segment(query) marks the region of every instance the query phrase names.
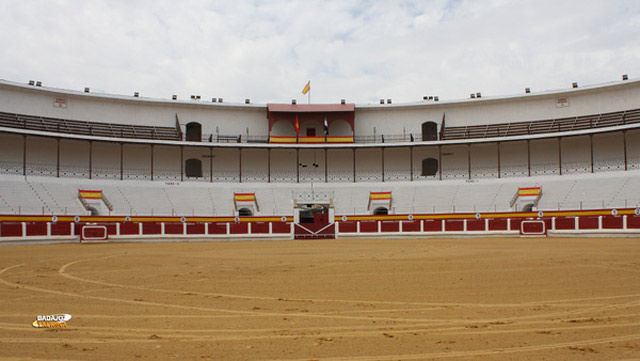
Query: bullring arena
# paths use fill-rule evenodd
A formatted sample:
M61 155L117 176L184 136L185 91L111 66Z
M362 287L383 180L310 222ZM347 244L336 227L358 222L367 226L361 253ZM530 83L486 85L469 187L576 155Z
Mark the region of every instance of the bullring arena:
M156 99L50 88L36 81L24 84L0 80L0 301L3 305L0 326L0 358L10 359L420 360L424 359L549 360L567 359L628 360L640 358L640 292L638 255L640 250L640 81L624 78L605 84L502 97L483 97L478 93L466 100L448 101L428 96L414 103L352 104L343 99L333 104L253 104L249 99L237 104L220 98Z

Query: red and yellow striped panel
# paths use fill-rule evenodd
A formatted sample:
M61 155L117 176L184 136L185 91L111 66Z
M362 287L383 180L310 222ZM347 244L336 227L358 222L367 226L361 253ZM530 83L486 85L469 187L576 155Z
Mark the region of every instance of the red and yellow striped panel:
M296 143L296 138L294 135L293 137L289 136L272 136L269 138L269 142L272 143L281 144Z
M354 137L352 136L328 136L327 139L327 143L354 143Z
M541 188L539 187L529 187L527 188L519 188L518 193L519 196L535 196L540 195L541 191Z
M373 200L390 200L391 198L391 192L370 192L370 199Z
M236 202L255 202L256 198L255 197L255 193L234 193L234 198Z
M102 199L102 191L100 190L79 190L79 196L84 199Z

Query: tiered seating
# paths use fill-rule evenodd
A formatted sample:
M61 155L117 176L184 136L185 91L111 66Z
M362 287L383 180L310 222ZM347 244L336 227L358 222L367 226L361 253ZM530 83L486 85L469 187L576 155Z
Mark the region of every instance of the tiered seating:
M0 175L0 214L88 214L78 199L78 189L102 189L113 206L112 215L157 216L234 216L234 193L253 193L259 202L259 211L256 216L291 215L293 211L293 200L296 194L328 193L333 201L336 215L367 214L371 192L393 192L393 203L389 211L398 214L511 211L510 201L520 185L541 187L544 191L537 208L541 210L556 210L636 207L640 205L640 170L581 175L526 177L502 179L489 179L472 182L462 180L418 182L410 184L399 182L371 183L366 186L356 183L334 185L328 184L280 184L268 184L254 183L249 185L230 183L215 184L193 183L168 184L164 182L96 180L83 180L80 184L50 177L29 177L27 182L24 177L15 175Z
M43 117L0 112L0 126L5 127L26 129L50 132L108 137L169 140L180 140L181 138L177 128L173 127L163 127L108 123L93 122Z
M566 132L578 130L618 126L627 124L640 123L640 109L626 111L591 115L556 119L491 124L471 126L445 127L442 133L442 140L466 139L515 136L522 135L539 134L559 132Z

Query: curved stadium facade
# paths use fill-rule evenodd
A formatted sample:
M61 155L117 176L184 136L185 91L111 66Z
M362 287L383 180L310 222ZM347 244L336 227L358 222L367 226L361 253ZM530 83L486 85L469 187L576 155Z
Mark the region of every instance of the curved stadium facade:
M79 238L139 239L146 238L291 238L519 234L635 234L640 226L640 81L624 80L602 85L489 99L478 94L464 101L443 101L428 97L418 102L399 105L385 99L374 105L350 104L343 100L333 104L233 104L220 99L159 100L133 96L119 96L46 88L35 83L27 85L1 80L0 89L0 240L51 239L75 241Z

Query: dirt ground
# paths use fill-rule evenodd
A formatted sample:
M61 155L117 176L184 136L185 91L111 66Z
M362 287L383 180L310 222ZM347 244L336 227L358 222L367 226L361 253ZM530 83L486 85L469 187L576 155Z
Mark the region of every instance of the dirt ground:
M372 239L300 241L119 243L87 245L76 244L0 246L0 360L30 359L99 360L171 359L182 360L408 360L442 359L453 360L640 360L640 238L463 238L459 239ZM31 327L37 316L61 313L73 315L66 329L48 329Z

